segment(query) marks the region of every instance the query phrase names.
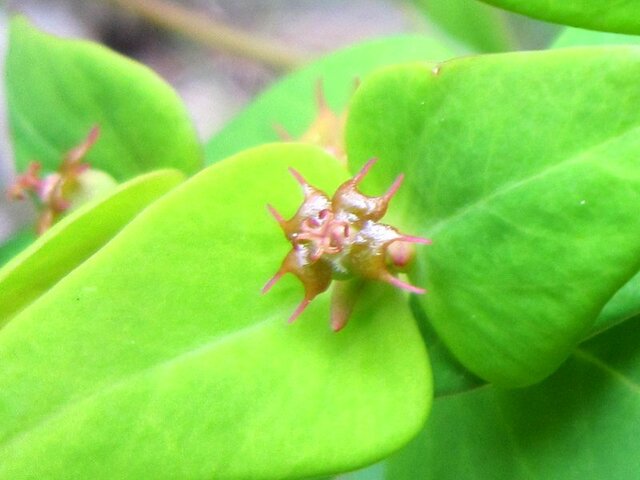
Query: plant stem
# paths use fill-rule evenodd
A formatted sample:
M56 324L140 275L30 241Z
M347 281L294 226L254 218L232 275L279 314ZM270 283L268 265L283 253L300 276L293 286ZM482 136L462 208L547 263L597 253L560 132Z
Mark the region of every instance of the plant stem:
M112 4L141 17L152 23L175 32L198 43L235 55L254 60L272 67L278 70L291 70L301 65L307 60L306 56L280 44L262 39L258 39L248 34L216 21L196 11L162 0L109 0Z

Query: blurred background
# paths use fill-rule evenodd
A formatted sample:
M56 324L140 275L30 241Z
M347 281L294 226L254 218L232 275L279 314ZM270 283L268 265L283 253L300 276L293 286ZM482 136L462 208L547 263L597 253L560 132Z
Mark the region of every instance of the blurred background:
M8 0L0 4L0 64L3 64L8 44L7 31L9 18L16 14L24 14L39 28L59 36L85 38L100 42L149 66L172 85L183 99L203 140L210 138L254 97L283 75L324 54L366 39L412 32L437 37L448 43L459 54L543 48L558 32L557 27L494 9L474 0L241 0ZM8 202L4 192L15 176L3 88L0 83L0 239L0 244L14 232L33 222L33 214L27 202Z

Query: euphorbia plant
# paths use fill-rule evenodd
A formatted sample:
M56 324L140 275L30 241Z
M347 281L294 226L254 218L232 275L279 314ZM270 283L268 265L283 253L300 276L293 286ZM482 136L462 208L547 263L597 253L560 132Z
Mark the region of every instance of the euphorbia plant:
M640 55L635 47L607 47L457 58L433 41L412 37L375 42L338 53L283 80L205 146L204 163L216 163L199 171L203 158L183 108L170 89L144 68L94 45L48 37L18 18L13 23L7 70L9 108L17 164L23 168L35 158L53 172L61 156L96 123L104 133L85 159L123 184L72 212L0 270L0 478L300 478L352 470L387 457L419 434L437 396L432 418L412 443L369 474L390 478L514 478L525 474L566 479L571 468L556 455L559 442L579 439L585 443L563 454L599 450L611 437L635 446L637 434L612 420L637 407L637 321L610 328L640 313L636 274L640 266L640 142L637 137ZM278 138L277 124L296 138L313 122L312 93L320 75L329 100L352 91L354 75L364 77L349 105L345 138L347 164L318 146L294 142L261 144ZM603 449L592 472L609 472L618 462ZM303 280L277 274L278 285L263 297L259 292L275 271L292 271ZM509 447L495 463L481 461L487 450ZM604 409L576 391L595 396L613 392ZM599 430L584 440L581 422L597 422ZM584 412L584 418L568 420L556 408ZM378 65L414 60L366 75ZM460 465L461 448L477 463ZM352 279L320 294L344 274ZM412 244L430 238L434 245L412 249ZM326 326L334 305L334 332Z

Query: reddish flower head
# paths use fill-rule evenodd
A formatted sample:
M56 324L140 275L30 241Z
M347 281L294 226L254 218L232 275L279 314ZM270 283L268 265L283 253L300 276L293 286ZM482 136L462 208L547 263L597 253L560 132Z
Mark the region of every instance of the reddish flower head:
M401 234L394 227L378 222L386 213L388 204L401 185L404 176L399 176L384 195L375 198L365 195L358 190L358 185L377 160L372 159L351 179L342 184L331 198L308 183L297 171L289 169L302 188L305 198L295 215L287 221L269 204L269 210L282 228L292 247L278 271L262 290L265 294L285 273L292 273L300 279L304 286L305 296L288 321L293 322L317 295L327 290L332 280L355 278L384 281L412 293L425 293L425 290L400 280L390 271L388 263L396 267L405 266L409 257L407 245L413 243L430 244L429 239ZM346 324L347 318L332 322L333 330L339 330ZM399 249L395 245L405 245Z

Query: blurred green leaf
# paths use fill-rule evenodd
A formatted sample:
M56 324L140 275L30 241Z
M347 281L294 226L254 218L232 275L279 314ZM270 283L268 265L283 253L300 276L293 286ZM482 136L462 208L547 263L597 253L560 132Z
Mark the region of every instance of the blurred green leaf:
M294 325L285 322L302 297L302 285L289 275L263 297L259 290L277 269L288 248L280 228L264 207L269 201L286 215L292 215L302 200L301 190L286 170L292 165L317 187L333 191L348 175L335 159L316 148L297 144L262 146L206 169L147 208L116 237L0 331L0 479L33 478L62 479L297 478L358 468L391 454L420 430L430 406L432 391L430 370L423 342L401 292L386 284L368 284L346 329L337 334L328 329L328 295L318 297Z
M518 47L517 40L508 20L507 13L476 0L414 0L415 4L432 20L455 38L460 40L474 50L481 52L500 52L512 50Z
M384 463L386 480L445 479L509 480L523 478L536 478L550 480L599 480L604 479L631 480L636 478L640 468L640 458L638 454L640 436L640 318L636 318L582 345L554 375L539 385L522 390L508 391L487 387L462 395L437 400L427 426L413 442Z
M482 0L489 4L531 17L562 24L589 29L623 33L640 34L640 17L638 13L640 9L640 0L618 0L614 2L594 2L590 0L564 0L560 1L538 0Z
M301 136L307 129L318 112L315 94L317 83L321 81L325 95L330 107L337 113L342 112L356 87L356 82L377 68L396 63L417 60L444 60L452 55L447 48L431 38L416 35L374 40L353 46L331 54L285 77L257 98L240 114L208 142L205 148L206 163L213 163L249 147L280 140L276 128L281 127L295 138Z
M412 273L414 283L427 286L429 293L418 298L440 337L464 366L480 377L503 386L523 386L540 380L554 371L591 329L596 317L608 299L638 271L640 259L640 217L636 211L640 200L640 120L635 107L640 101L640 49L615 47L599 49L563 50L462 58L436 65L417 64L393 68L369 77L358 90L351 109L347 129L347 148L354 169L373 156L381 160L364 185L386 188L397 171L405 171L406 180L388 214L401 218L411 231L434 239L434 245L417 251L418 264Z
M12 258L23 250L36 239L36 234L33 228L25 228L12 236L0 245L0 268L4 265Z
M17 17L11 21L9 48L6 64L6 81L9 118L17 167L22 172L31 160L40 160L46 172L56 170L66 152L84 139L92 126L98 124L101 129L101 136L86 158L93 168L103 170L120 181L160 168L171 167L191 174L202 164L202 152L185 108L173 90L150 70L99 45L83 41L61 39L39 32L23 18Z
M140 176L119 186L116 190L77 209L65 217L23 251L15 257L0 270L0 327L4 326L12 317L46 292L61 279L96 252L142 209L170 189L176 186L184 177L180 172L172 170L163 170Z
M370 466L363 469L338 476L334 480L385 480L385 462L383 461Z
M640 37L631 35L625 35L613 33L596 31L567 27L556 39L550 48L559 48L585 46L625 45L636 45L640 44Z

